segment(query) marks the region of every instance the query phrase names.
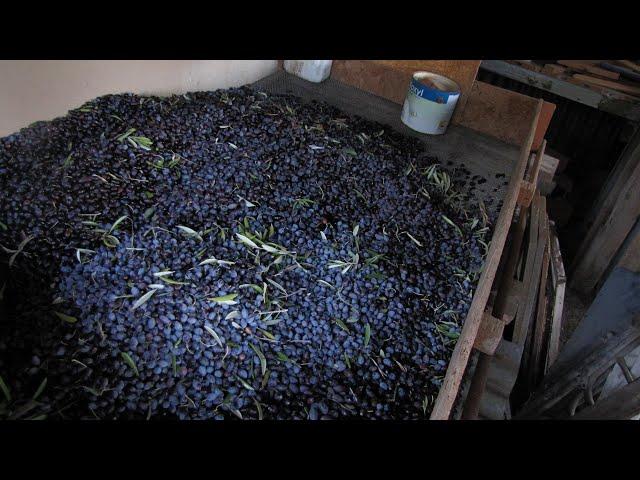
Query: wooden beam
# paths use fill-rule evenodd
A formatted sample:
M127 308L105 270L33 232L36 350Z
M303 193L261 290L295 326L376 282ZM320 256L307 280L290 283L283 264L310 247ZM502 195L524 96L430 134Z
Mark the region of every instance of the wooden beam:
M575 420L628 420L636 415L640 414L640 377L627 385L615 391L603 399L596 402L595 404L584 409L571 418Z
M591 226L579 248L572 266L571 286L586 295L592 294L598 285L610 263L634 226L640 214L640 131L638 129L619 160L619 165L610 176L604 188L605 196L598 201L599 209Z
M514 169L496 224L480 278L460 336L455 347L442 385L439 392L430 418L443 420L449 418L454 403L480 326L485 308L511 223L517 199L519 189L524 173L542 106L542 100L539 100L534 117L530 125L530 132L526 141L522 146L518 162Z
M536 418L575 392L578 388L582 390L589 380L608 371L619 356L623 356L630 352L640 345L640 332L637 327L631 327L619 334L610 336L602 339L599 345L585 351L579 356L570 362L561 365L557 364L544 379L542 384L527 403L522 408L515 417L520 419Z
M542 213L541 209L542 197L536 196L533 201L531 209L531 218L529 232L529 238L523 283L523 288L526 293L526 297L518 311L515 321L512 341L524 348L526 339L529 333L530 321L537 296L539 274L542 260L542 251L539 245L542 225L541 219Z
M571 76L580 81L586 82L590 84L596 85L615 90L635 96L640 95L640 87L635 86L624 83L619 82L595 77L589 75L579 74L575 74Z
M546 288L547 284L550 259L550 242L547 234L547 241L544 250L541 277L540 275L539 289L536 318L534 332L532 356L532 362L530 366L530 380L529 384L531 388L535 387L540 379L540 372L544 370L544 365L541 361L547 330L547 295ZM546 231L548 232L548 220L545 215L545 221L547 225Z
M566 281L566 277L560 249L559 241L557 236L553 234L550 241L551 251L551 265L552 279L554 287L554 299L552 316L545 368L545 375L557 358L559 350L560 337L562 326L562 319Z
M555 94L576 102L614 114L633 121L640 121L640 105L629 101L624 96L613 91L602 93L595 91L588 87L579 85L539 72L534 72L506 62L501 60L482 60L481 68Z
M581 61L571 60L557 60L558 64L568 67L575 70L582 71L597 75L614 80L618 80L620 76L619 73L613 72Z

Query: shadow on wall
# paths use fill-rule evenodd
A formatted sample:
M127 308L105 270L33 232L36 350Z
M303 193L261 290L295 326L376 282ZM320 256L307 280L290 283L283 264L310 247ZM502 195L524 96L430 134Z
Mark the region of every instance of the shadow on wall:
M36 121L52 119L66 114L68 110L78 107L90 99L110 93L132 93L162 95L240 86L257 80L277 71L277 60L58 60L22 61L6 60L0 62L0 137L8 135Z

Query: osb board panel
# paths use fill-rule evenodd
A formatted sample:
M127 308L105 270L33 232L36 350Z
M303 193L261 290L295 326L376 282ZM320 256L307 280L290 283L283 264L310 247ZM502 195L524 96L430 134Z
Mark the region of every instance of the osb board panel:
M403 104L410 82L412 74L416 71L425 70L443 75L457 82L462 91L451 122L455 124L464 108L480 64L480 60L334 60L332 65L331 76L338 80L387 99L399 104Z
M532 97L514 92L479 81L475 81L468 97L465 109L461 113L459 120L460 124L472 129L492 136L506 143L517 145L522 145L527 137L531 120L534 116L538 100ZM532 150L536 150L540 147L555 108L555 104L544 102L539 118L533 143Z

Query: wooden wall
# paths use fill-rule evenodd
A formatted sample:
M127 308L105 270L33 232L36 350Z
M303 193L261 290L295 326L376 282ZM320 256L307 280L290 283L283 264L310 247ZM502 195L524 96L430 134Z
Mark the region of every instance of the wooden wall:
M331 77L399 104L404 101L412 75L415 71L426 70L446 76L459 83L461 95L452 119L452 123L470 128L492 136L511 144L520 146L526 141L528 127L536 109L537 99L497 87L475 80L480 64L480 60L335 60L332 67ZM555 104L544 102L532 148L536 150L540 147L555 108Z

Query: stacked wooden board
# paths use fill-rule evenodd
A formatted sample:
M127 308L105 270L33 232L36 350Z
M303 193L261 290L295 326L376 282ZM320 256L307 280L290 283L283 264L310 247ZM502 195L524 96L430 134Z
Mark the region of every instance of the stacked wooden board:
M559 60L547 63L524 60L514 60L508 62L530 70L586 87L600 93L614 93L631 101L640 101L640 63L629 60Z

